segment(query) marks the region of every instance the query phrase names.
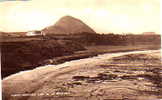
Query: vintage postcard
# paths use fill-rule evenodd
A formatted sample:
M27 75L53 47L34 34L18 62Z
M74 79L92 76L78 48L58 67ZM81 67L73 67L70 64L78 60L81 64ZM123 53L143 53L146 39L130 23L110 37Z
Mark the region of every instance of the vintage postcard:
M160 0L0 0L0 35L1 57L1 89L1 99L4 100L162 100L162 71L161 48L160 17Z

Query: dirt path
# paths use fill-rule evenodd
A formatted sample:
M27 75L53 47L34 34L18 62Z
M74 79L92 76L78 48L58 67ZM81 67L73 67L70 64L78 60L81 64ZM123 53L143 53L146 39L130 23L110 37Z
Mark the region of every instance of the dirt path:
M107 86L102 84L98 85L95 84L91 85L83 82L83 83L79 81L75 81L71 78L77 79L78 78L73 76L86 76L90 75L90 77L96 77L96 73L105 71L105 69L96 67L97 66L106 65L108 64L115 65L110 63L113 61L109 60L112 58L130 54L135 54L139 53L146 54L150 54L159 52L159 50L150 50L146 51L138 51L121 53L117 53L100 55L96 57L89 58L77 60L72 61L57 65L50 65L37 68L36 69L18 73L5 78L4 78L2 82L3 86L3 100L56 100L56 98L50 98L52 97L48 95L44 95L44 93L49 93L54 91L56 87L62 90L64 90L65 93L66 87L63 86L71 85L72 86L74 81L75 82L74 84L84 84L83 86L79 87L75 87L71 89L71 92L76 92L76 90L80 91L79 96L78 94L72 95L78 98L82 97L83 96L81 95L85 95L83 91L81 91L82 89L86 91L88 87L91 87L90 92L95 91L98 96L99 90L102 94L101 90L106 92L104 89L109 88L118 88L118 91L123 91L120 86L116 87L113 85L114 83L109 82L110 87L105 87ZM127 85L130 81L126 80L122 80L124 82L117 82L114 84L122 84L126 87ZM62 98L57 98L57 100L67 100L67 98L63 98L61 95ZM132 85L128 85L127 89L128 87L128 89L132 87ZM132 89L132 93L134 93L136 89ZM96 99L91 99L94 97L92 96L91 96L92 98L86 100L94 100ZM85 97L89 97L90 96L85 96ZM81 100L85 99L81 98ZM88 94L91 95L92 95L93 94ZM81 77L84 78L86 77ZM88 76L87 79L89 78ZM98 100L100 99L99 97ZM71 100L73 99L68 99Z

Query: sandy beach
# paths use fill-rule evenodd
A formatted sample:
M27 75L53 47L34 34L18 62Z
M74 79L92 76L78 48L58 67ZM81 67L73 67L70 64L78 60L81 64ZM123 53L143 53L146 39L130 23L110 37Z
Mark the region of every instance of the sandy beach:
M63 63L64 64L53 65L41 66L35 69L22 72L12 75L3 79L3 95L4 99L11 100L71 100L126 100L124 99L133 100L154 100L162 97L161 84L161 69L160 50L148 50L146 51L136 51L120 53L109 53L100 55L90 58L81 59Z

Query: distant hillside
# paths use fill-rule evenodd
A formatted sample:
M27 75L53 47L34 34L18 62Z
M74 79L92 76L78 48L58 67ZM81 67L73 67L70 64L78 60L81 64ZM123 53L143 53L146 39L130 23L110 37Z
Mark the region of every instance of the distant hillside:
M0 37L12 37L25 36L26 34L26 32L0 32Z
M65 16L63 17L55 24L46 28L42 30L45 34L76 34L85 32L90 33L96 33L96 32L83 22L80 20L70 16Z
M80 20L71 16L64 16L53 25L45 28L43 30L39 30L48 35L49 34L62 34L66 35L71 34L75 34L90 33L95 34L96 32L91 28L83 22ZM0 32L0 36L5 37L10 37L14 36L12 37L23 36L27 36L29 32L32 32L30 31L28 32ZM32 31L33 33L36 31Z
M141 34L146 35L156 35L156 33L154 32L144 32Z

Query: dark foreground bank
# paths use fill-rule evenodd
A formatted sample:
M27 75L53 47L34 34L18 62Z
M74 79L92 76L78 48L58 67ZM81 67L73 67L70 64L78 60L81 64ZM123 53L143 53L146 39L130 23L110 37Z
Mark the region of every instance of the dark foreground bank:
M148 50L159 49L160 47L160 39L159 35L148 36L140 35L118 35L110 34L106 35L92 34L87 34L87 33L83 35L61 35L55 36L55 35L43 37L42 36L28 37L5 37L1 38L1 44L0 42L2 57L1 65L2 67L2 77L6 77L7 76L15 73L21 71L35 68L36 67L49 64L57 64L72 60L86 58L100 54L106 53L121 52L131 51L138 50Z

